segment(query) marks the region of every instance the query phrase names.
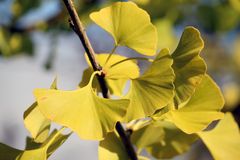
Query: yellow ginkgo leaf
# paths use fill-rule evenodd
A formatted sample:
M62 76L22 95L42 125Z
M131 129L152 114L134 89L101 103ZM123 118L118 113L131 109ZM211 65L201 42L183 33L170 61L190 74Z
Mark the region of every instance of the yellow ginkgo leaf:
M224 104L224 100L220 90L213 80L207 75L205 75L202 80L202 81L198 86L195 91L195 92L192 96L181 108L176 110L172 110L165 114L166 118L172 122L180 129L186 133L190 134L198 132L206 128L212 121L217 120L223 118L224 114L220 111L222 108Z
M158 123L154 129L155 130L148 130L149 133L148 136L151 140L153 135L155 138L157 134L161 134L162 130L163 130L165 136L164 137L160 139L156 139L155 143L154 143L146 148L147 152L149 153L156 158L161 159L167 159L172 158L175 156L182 154L190 149L191 145L196 141L198 137L196 135L192 134L190 135L183 132L172 124L172 123L165 121L158 121L152 123ZM151 136L151 132L153 132L152 134ZM144 138L147 139L147 137Z
M26 127L31 134L32 138L33 136L34 141L40 143L44 142L47 138L49 133L50 127L50 120L46 119L39 110L37 103L38 102L34 102L24 113L24 123ZM57 89L57 80L55 79L52 84L50 88L53 89Z
M118 135L117 137L117 133L113 132L112 132L108 134L107 135L104 139L105 140L100 141L98 149L98 155L99 160L107 160L105 159L114 160L127 160L128 158L127 152L126 151L119 137Z
M162 125L161 121L155 121L157 122L153 122L143 127L136 131L135 130L131 136L131 138L132 142L136 145L139 150L157 143L161 143L163 141L165 134Z
M96 72L92 74L90 81L87 86L73 91L48 90L46 89L37 89L34 91L40 110L43 114L45 116L52 121L62 125L68 127L74 131L83 139L100 140L109 132L113 131L114 128L117 121L122 121L122 120L126 113L126 110L129 104L129 100L125 99L114 100L110 99L99 98L93 90L91 83Z
M157 45L157 33L156 29L150 20L150 16L144 10L140 9L137 5L132 2L116 2L112 6L101 9L99 12L95 12L90 15L90 17L94 22L112 35L115 41L115 45L119 45L126 46L133 49L142 54L150 56L154 55L156 53Z
M129 78L133 79L138 77L139 75L139 68L136 62L136 60L129 60L125 61L128 57L123 56L115 54L113 54L106 64L106 62L109 56L110 55L106 53L102 53L100 54L96 54L96 56L95 56L98 63L103 67L103 71L105 74L106 78L115 79L129 79ZM87 57L88 56L85 56L87 63L88 61L89 66L91 66L91 65ZM116 64L120 62L122 61L122 63L120 64Z
M64 129L62 129L58 131L56 130L54 130L51 135L47 138L45 142L40 145L37 148L33 147L33 149L19 150L11 147L4 144L0 143L0 159L3 160L47 160L47 159L61 144L65 142L65 141L71 134L72 133L65 135L61 134L61 131Z
M116 54L112 55L108 62L105 64L106 61L109 55L110 54L96 54L96 59L101 66L103 66L103 70L106 75L106 80L109 87L110 93L111 93L118 96L122 96L122 92L126 83L129 78L133 79L138 77L139 75L139 68L137 64L136 65L136 61L132 60L125 61L120 64L114 65L117 63L126 59L127 59L127 57L121 56ZM85 68L83 75L82 80L80 84L80 87L84 87L88 83L92 73L93 73L93 69L90 67L86 69ZM93 87L97 89L100 93L100 89L96 78L94 78L93 83ZM91 66L87 58L86 58L89 65Z
M40 143L44 141L45 141L48 136L50 128L50 120L46 119L39 110L36 102L35 101L24 113L24 123L26 127L31 134L31 135L34 139L35 142L39 142Z
M175 77L173 71L171 67L172 63L172 60L167 49L163 49L157 56L150 66L143 75L136 79L132 79L130 91L128 93L125 97L130 99L130 104L128 108L126 117L126 121L130 121L136 119L141 118L152 115L155 111L162 108L168 104L172 100L174 92L173 91L174 88L173 83Z
M173 64L173 68L176 75L176 79L174 83L176 88L176 96L175 98L179 104L187 100L194 93L195 89L201 81L202 78L206 72L206 65L204 61L199 55L204 46L204 43L198 30L192 27L187 27L184 31L182 35L179 43L176 49L173 53L172 56L174 61Z
M128 160L130 159L128 155L124 146L123 147L123 143L120 139L120 138L116 132L110 132L112 133L108 133L104 140L100 141L98 149L98 159L101 160ZM146 157L138 155L138 159L141 160L150 160Z
M216 127L210 131L206 131L197 133L203 141L208 148L215 160L224 160L228 159L235 160L239 160L240 156L240 134L238 126L231 113L226 113L224 119L220 120Z

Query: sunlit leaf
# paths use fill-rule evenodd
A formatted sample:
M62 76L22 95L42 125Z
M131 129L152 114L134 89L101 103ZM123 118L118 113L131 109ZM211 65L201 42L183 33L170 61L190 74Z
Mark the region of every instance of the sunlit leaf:
M112 6L101 9L99 12L95 12L90 15L90 17L94 22L112 35L114 39L116 45L128 46L133 49L142 54L150 56L156 54L157 44L157 33L156 29L151 22L149 15L145 11L141 9L135 4L131 2L116 2Z
M86 139L99 140L103 138L107 133L113 131L116 122L122 120L126 113L126 110L129 104L129 100L123 99L116 100L106 99L98 97L94 91L93 91L91 83L95 73L92 76L88 85L82 88L72 91L49 90L47 89L36 89L34 93L38 102L40 111L49 119L55 122L64 126L68 127L77 133L81 138Z
M173 68L176 75L175 85L176 89L176 97L175 97L178 103L179 104L185 101L194 93L195 89L201 81L202 78L206 71L206 66L204 61L199 55L202 49L203 49L204 43L200 35L200 32L196 29L192 27L187 27L184 31L182 35L179 43L177 49L173 52L172 56L174 60L173 64Z
M142 119L137 119L130 122L126 124L126 128L131 129L133 131L139 130L144 127L148 125L152 122L152 119L150 118L144 118Z
M163 49L158 55L151 65L146 71L143 75L136 79L132 79L131 84L131 88L126 97L130 99L130 104L128 108L127 113L126 120L129 121L136 119L141 118L152 115L156 110L162 108L168 104L172 100L173 96L173 91L174 87L173 85L174 75L173 71L171 67L172 63L172 60L167 49Z
M120 64L114 65L115 64L126 59L127 59L127 57L115 54L111 56L111 57L107 63L105 64L106 61L109 55L110 54L98 54L96 57L97 60L100 65L103 66L103 70L105 74L106 78L115 79L120 79L133 78L137 78L139 75L139 69L137 65L135 60L133 60L125 61Z
M24 113L24 123L26 127L29 131L30 132L32 137L34 138L36 142L41 142L45 141L48 136L50 127L50 120L46 119L39 110L36 102L35 101Z
M39 143L40 143L44 142L47 138L49 133L50 127L50 120L47 119L43 116L38 107L37 102L34 102L24 113L24 123L26 127L31 134L31 136L35 139L33 140ZM57 83L56 79L55 79L50 88L53 89L57 89Z
M195 135L190 135L183 132L177 128L172 124L168 122L164 121L159 121L161 122L156 122L154 123L159 123L157 128L151 132L155 132L151 134L159 134L159 133L162 130L164 131L164 138L162 138L157 141L151 145L147 147L147 151L153 156L156 158L173 158L173 157L181 154L189 150L191 146L192 143L196 140L197 140L197 136ZM157 133L157 129L160 131Z
M139 75L139 68L135 61L131 60L125 61L120 64L114 65L115 64L127 58L128 57L121 56L116 54L112 55L106 65L105 63L106 61L109 55L110 54L97 54L96 57L97 60L100 65L103 66L103 70L106 75L106 80L109 87L110 93L111 93L118 96L122 96L122 92L126 83L127 79L132 78L137 78ZM90 67L86 69L85 68L83 75L82 80L80 84L80 87L84 87L88 83L92 73L93 73L93 69ZM98 89L96 90L101 91L100 89L96 78L94 78L93 83L93 87ZM89 62L88 62L90 66L91 66Z
M0 144L0 159L3 160L43 160L47 160L47 156L48 158L61 144L65 142L65 141L70 135L71 134L63 135L61 133L62 130L57 131L55 130L42 145L38 146L40 147L38 148L23 150L19 150L11 147L4 144Z
M123 143L120 139L120 138L116 132L110 132L112 133L108 133L104 140L100 141L98 149L98 155L99 155L98 159L101 160L130 160L130 158L129 158L125 148L123 145ZM138 155L138 159L141 160L150 160L146 157Z
M240 134L238 126L231 113L226 113L224 119L220 120L216 127L213 129L209 131L199 132L198 134L210 151L215 160L224 160L229 159L234 160L238 160L240 156Z
M48 141L47 141L42 145L46 145L48 142L49 146L47 150L47 155L48 157L56 151L54 150L57 150L69 137L72 133L72 132L68 134L64 135L65 134L59 134L59 133L61 130L60 131L54 130L51 134L48 139L50 140Z
M219 111L221 110L224 104L224 100L220 90L213 80L208 76L204 76L202 81L196 89L195 93L192 96L187 103L184 104L180 109L174 110L169 111L166 115L167 119L174 123L178 128L185 132L189 134L198 132L206 128L212 121L217 120L223 118L223 113Z

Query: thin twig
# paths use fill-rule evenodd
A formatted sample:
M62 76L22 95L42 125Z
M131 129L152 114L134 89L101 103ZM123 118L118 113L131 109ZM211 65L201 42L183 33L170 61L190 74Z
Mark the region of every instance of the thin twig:
M73 3L72 0L63 0L64 3L68 11L71 18L70 23L70 25L73 30L79 37L86 52L90 62L95 72L96 71L100 71L103 69L102 68L97 62L95 58L95 54L93 49L87 36L83 26L80 20ZM135 151L132 144L123 127L120 122L117 122L116 125L116 129L125 147L126 151L128 155L131 160L136 160L138 159ZM104 78L105 75L101 75L103 76L98 76L98 80L101 88L102 89L102 93L104 98L109 98L108 94L108 90L106 82Z

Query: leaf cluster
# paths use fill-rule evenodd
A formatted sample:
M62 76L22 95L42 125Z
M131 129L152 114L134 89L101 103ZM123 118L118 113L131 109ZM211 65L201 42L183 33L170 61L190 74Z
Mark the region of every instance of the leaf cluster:
M90 15L91 19L113 37L115 44L112 53L104 53L96 55L96 59L102 67L102 72L94 72L91 65L85 70L78 89L71 91L64 91L57 89L55 80L51 89L35 89L34 94L37 101L24 113L24 122L34 141L41 144L36 148L22 151L13 149L5 145L1 145L1 156L11 159L20 159L25 160L35 157L35 159L44 160L67 139L69 135L61 135L62 129L49 133L50 124L54 122L70 129L83 139L100 141L99 146L99 159L123 159L129 159L126 150L114 128L117 122L125 124L130 140L136 147L139 159L149 159L141 154L143 150L152 156L159 159L170 158L188 151L192 143L201 138L211 152L214 159L222 160L230 157L234 160L239 157L240 138L239 129L230 113L225 114L221 112L224 102L220 89L206 72L206 65L200 54L204 44L199 31L193 27L186 27L174 52L170 54L168 49L157 50L157 30L151 22L148 14L132 2L118 2ZM97 74L104 75L109 88L110 99L102 98L99 94L101 89L96 78ZM126 46L143 55L152 57L126 57L116 54L116 47ZM146 61L151 64L141 75L138 61ZM211 123L217 120L221 121L212 129L206 130ZM127 92L123 94L128 82L131 82ZM4 154L8 149L12 154Z

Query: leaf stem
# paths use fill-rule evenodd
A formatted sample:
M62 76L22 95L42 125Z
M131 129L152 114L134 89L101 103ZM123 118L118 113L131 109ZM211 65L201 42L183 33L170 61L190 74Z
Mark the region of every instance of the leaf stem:
M73 30L79 37L86 52L90 62L95 72L96 71L100 71L103 69L102 68L97 62L95 58L95 54L94 51L86 34L83 26L80 20L76 10L72 1L73 0L63 0L64 3L66 7L71 18L69 22L70 24L70 26ZM117 122L115 127L125 147L125 149L128 155L131 160L136 160L138 159L136 153L130 140L126 134L126 133L121 123L119 122ZM104 78L105 75L103 74L100 76L98 76L98 80L101 88L102 89L102 93L104 98L109 98L108 92L108 88L106 82Z
M143 60L151 62L154 60L148 58L142 57L129 57L131 58L127 58L117 62L111 65L110 68L111 68L122 63L126 61L133 60Z
M112 56L115 52L118 46L119 45L114 45L114 47L107 58L104 65L102 66L106 66L106 65Z

